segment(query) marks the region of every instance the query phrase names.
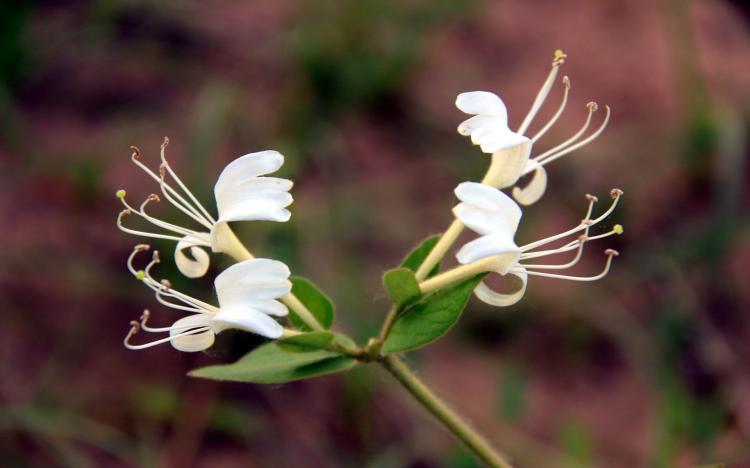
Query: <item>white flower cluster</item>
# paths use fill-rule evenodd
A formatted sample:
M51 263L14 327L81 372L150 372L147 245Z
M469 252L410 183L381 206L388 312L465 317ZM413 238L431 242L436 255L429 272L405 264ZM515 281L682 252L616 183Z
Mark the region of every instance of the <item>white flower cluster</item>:
M523 212L516 202L499 189L513 187L512 196L521 205L529 205L541 199L547 184L547 175L544 166L588 144L604 130L611 112L606 106L606 116L598 129L582 140L598 107L594 102L587 104L588 115L582 128L568 140L537 156L531 157L532 145L554 125L566 106L570 85L569 79L565 76L562 81L564 87L562 103L550 120L530 139L524 133L543 104L556 78L559 66L563 63L565 55L557 50L550 73L525 119L517 131L509 130L506 105L497 95L484 91L464 92L456 98L456 105L460 110L474 116L458 125L458 133L468 137L486 153L492 154L492 165L482 183L463 182L454 190L461 203L452 209L457 220L481 236L464 245L456 255L458 262L466 265L493 257L499 260L491 263L496 272L503 276L509 274L519 279L519 287L511 294L496 293L483 282L474 291L481 300L491 305L506 306L516 303L525 293L528 276L538 276L581 281L593 281L606 275L617 252L611 249L604 250L607 260L602 272L589 278L557 274L549 272L572 267L580 260L585 242L624 232L621 225L615 225L609 232L589 237L589 229L602 221L612 213L622 193L619 189L612 189L613 204L601 215L592 220L592 212L596 197L587 194L589 205L586 215L579 225L565 232L521 246L516 245L514 238ZM576 252L573 260L560 264L533 264L527 262L532 259L561 254L566 252ZM526 187L515 186L522 176L532 174L531 179ZM549 244L573 236L578 237L554 248L548 248Z
M218 216L214 217L208 212L172 169L164 154L169 141L166 137L161 149L161 164L157 174L140 161L140 152L135 146L131 160L159 184L161 195L150 194L138 208L127 203L125 190L118 190L117 195L126 208L118 215L117 226L127 233L153 238L176 241L174 257L178 269L187 277L194 278L204 276L209 267L209 254L204 248L216 252L226 252L229 246L225 234L226 222L261 220L281 222L289 220L291 215L287 208L294 200L288 191L294 186L290 180L266 176L283 166L284 157L276 151L265 151L244 155L231 162L221 173L214 187ZM136 254L149 249L148 245L138 244L128 260L128 267L132 274L154 291L157 300L162 304L189 314L168 327L155 328L148 325L149 312L145 311L140 321L131 322L131 329L124 342L129 349L140 349L168 342L177 349L184 351L201 351L211 346L217 333L228 328L243 329L274 340L284 334L284 328L271 317L287 316L287 307L278 300L291 292L288 267L280 261L260 258L249 258L226 269L215 279L215 288L219 303L218 307L174 290L167 280L156 281L151 274L152 267L159 262L158 252L154 252L151 262L141 271L132 264ZM161 197L203 228L198 230L180 226L155 217L145 211L148 203L161 201ZM140 345L131 344L130 339L140 330L157 333L168 333L169 337ZM133 229L122 224L128 215L136 215L160 230L155 232ZM193 258L186 256L186 249Z

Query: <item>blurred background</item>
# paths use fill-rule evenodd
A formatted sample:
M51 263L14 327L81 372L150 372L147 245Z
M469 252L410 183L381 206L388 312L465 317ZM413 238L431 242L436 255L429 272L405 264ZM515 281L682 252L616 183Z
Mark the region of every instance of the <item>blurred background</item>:
M583 124L588 100L613 106L612 122L599 140L550 166L550 187L542 201L526 211L517 239L523 244L564 230L581 220L588 192L605 202L612 186L625 190L623 202L604 229L622 222L626 234L592 245L576 273L599 272L607 246L622 252L608 278L591 284L533 278L521 304L500 310L472 300L460 323L440 342L406 357L422 378L522 467L686 467L723 461L729 467L750 466L750 227L747 153L750 104L750 9L744 1L549 1L411 0L406 2L310 0L177 2L111 1L3 2L0 6L0 354L0 459L4 466L146 466L473 467L477 462L379 368L365 365L343 374L278 386L224 384L187 378L185 372L200 365L232 361L261 342L249 334L224 332L209 353L183 354L166 345L138 352L125 351L120 341L145 306L159 323L171 323L177 313L164 309L125 271L125 259L138 239L117 231L115 190L125 187L133 203L158 189L130 160L130 144L142 148L144 162L156 168L162 136L170 136L169 159L209 208L218 171L238 155L272 147L287 155L281 174L296 181L291 223L243 223L237 231L255 253L287 261L295 273L312 279L337 302L337 326L363 342L377 330L388 305L379 277L421 239L448 226L457 182L481 179L489 159L454 130L465 117L453 105L458 92L481 89L499 93L508 105L512 126L517 127L546 76L555 48L569 54L561 72L573 81L568 111L536 147L542 151L569 137ZM188 282L166 258L157 273L191 294L211 298L211 279L228 260L217 257L207 278ZM531 130L540 128L560 102L559 84ZM166 205L154 212L183 223Z

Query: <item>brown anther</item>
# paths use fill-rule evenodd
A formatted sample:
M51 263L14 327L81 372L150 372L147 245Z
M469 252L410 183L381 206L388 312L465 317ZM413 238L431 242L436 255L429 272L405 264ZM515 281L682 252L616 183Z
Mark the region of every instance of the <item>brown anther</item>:
M171 288L172 285L170 281L166 279L162 279L160 282L160 284L166 288Z
M138 321L132 320L129 323L131 327L129 334L131 336L137 333L140 329L140 324Z
M150 249L150 245L146 244L136 244L138 245L134 246L134 250L140 252L144 251L148 251Z
M611 257L620 255L619 254L619 252L613 249L606 249L604 253L608 256Z
M149 318L150 316L150 312L148 309L144 309L144 310L140 318L141 323L145 323Z
M160 262L160 258L159 251L155 250L152 255L152 261L158 263Z
M562 82L565 87L569 88L570 86L570 80L568 76L567 75L563 77Z
M138 147L130 145L130 149L133 151L131 157L137 159L139 159L141 155L141 151Z
M598 197L595 196L590 194L586 194L585 196L588 201L596 203L597 201L598 203Z
M128 209L125 209L120 212L120 216L132 215L132 210Z
M613 188L610 192L611 197L613 198L617 198L623 195L624 193L621 189L617 188Z
M168 137L166 135L163 140L163 142L161 146L162 148L166 148L169 145L170 141Z
M160 199L159 195L153 193L149 195L148 196L146 199L148 201L153 201L160 202Z
M598 109L598 105L595 101L591 101L587 103L586 106L592 112L596 112Z

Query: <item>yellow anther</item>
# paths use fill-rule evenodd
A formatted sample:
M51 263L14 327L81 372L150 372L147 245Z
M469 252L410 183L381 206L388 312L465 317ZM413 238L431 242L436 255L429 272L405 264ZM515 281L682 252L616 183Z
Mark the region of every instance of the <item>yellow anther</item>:
M558 49L554 51L554 56L555 60L559 60L564 59L568 56L560 49Z
M119 189L121 190L117 190L116 195L117 198L122 199L126 196L126 191L123 189Z
M137 270L135 274L136 279L141 280L143 280L145 277L145 272L142 270Z
M614 233L619 235L623 234L624 230L623 226L620 224L616 224L615 226L614 224L613 231Z

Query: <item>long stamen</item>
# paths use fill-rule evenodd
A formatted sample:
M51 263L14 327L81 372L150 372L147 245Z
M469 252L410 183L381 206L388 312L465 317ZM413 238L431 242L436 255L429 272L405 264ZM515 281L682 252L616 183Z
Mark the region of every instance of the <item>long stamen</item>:
M619 254L618 252L612 249L608 249L604 252L607 258L603 271L597 275L588 277L581 277L565 275L561 275L542 272L530 271L527 268L527 274L533 276L538 276L550 278L560 279L585 282L598 280L604 277L609 272L613 258Z
M160 197L156 194L150 194L140 206L139 214L140 214L154 224L165 229L184 234L186 236L192 236L198 239L199 237L196 231L189 229L158 219L147 214L145 210L147 204L153 201L160 202Z
M533 158L533 160L540 163L546 158L559 152L564 150L577 141L587 130L591 122L593 115L598 109L598 105L594 102L589 102L586 106L588 110L587 118L581 128L572 136L558 145Z
M609 106L605 106L606 112L605 119L597 130L587 138L580 142L558 153L550 155L545 160L537 160L538 163L543 166L572 152L590 143L595 139L603 132L607 125L611 114L611 110Z
M567 103L570 86L570 81L568 77L564 76L562 81L564 88L564 92L561 104L557 111L554 115L543 128L538 131L531 140L533 144L540 139L556 122L559 118L563 112L565 108Z
M140 206L137 210L127 202L125 190L118 190L117 196L126 208L118 218L118 227L125 232L138 235L143 235L149 237L166 239L171 240L182 240L182 237L189 236L199 240L200 237L196 231L185 228L172 224L149 215L145 212L145 208L148 203L152 201L160 201L158 195L154 194L149 195ZM135 214L154 225L181 235L181 237L176 237L162 234L136 230L125 227L122 223L122 217L131 214Z
M158 183L159 183L165 198L176 207L198 222L211 229L211 225L206 225L206 220L191 206L189 202L182 197L178 192L166 183L162 184L159 176L139 160L141 153L140 149L134 146L130 146L133 151L131 155L131 161L146 173L150 177Z
M585 236L587 235L581 235L577 241L577 253L575 257L570 261L564 264L520 264L520 266L529 269L566 269L576 265L582 257L583 249L586 242L590 239Z
M210 221L206 220L201 213L198 212L195 208L182 198L180 199L184 204L184 205L171 196L168 189L171 188L167 183L165 179L166 175L166 170L164 165L162 163L159 170L159 177L158 181L163 194L168 201L181 211L196 221L209 229L211 229L213 225Z
M140 280L144 278L144 272L141 270L136 270L133 264L134 259L137 254L141 252L147 251L150 249L150 245L146 244L136 244L133 249L127 260L126 264L128 269L136 278Z
M148 327L147 322L150 317L150 311L145 308L139 320L140 324L140 328L145 331L152 332L163 332L168 331L173 327Z
M130 234L152 238L163 239L175 241L182 241L182 237L168 235L136 230L129 228L125 227L122 222L124 217L130 215L134 213L131 209L125 209L120 212L117 218L117 227L122 231Z
M564 232L520 247L522 252L526 252L535 248L549 243L587 229L605 219L613 212L617 205L619 200L624 193L622 190L615 188L610 191L613 201L609 208L601 215L594 220L586 219L576 227ZM594 203L590 200L590 204Z
M202 205L171 168L167 161L165 153L170 140L166 135L161 146L161 156L162 164L184 192L192 201L210 223L211 224L215 224L215 220Z
M522 123L518 128L517 133L523 135L546 99L555 81L560 65L562 65L566 56L561 50L556 50L554 54L554 59L552 63L552 67L548 76L537 95L533 103L531 108L525 117Z
M133 345L128 342L138 331L138 322L132 320L131 325L131 329L123 342L126 348L133 350L137 350L149 348L160 344L170 342L177 338L206 332L211 329L208 327L200 327L161 339L139 345Z

